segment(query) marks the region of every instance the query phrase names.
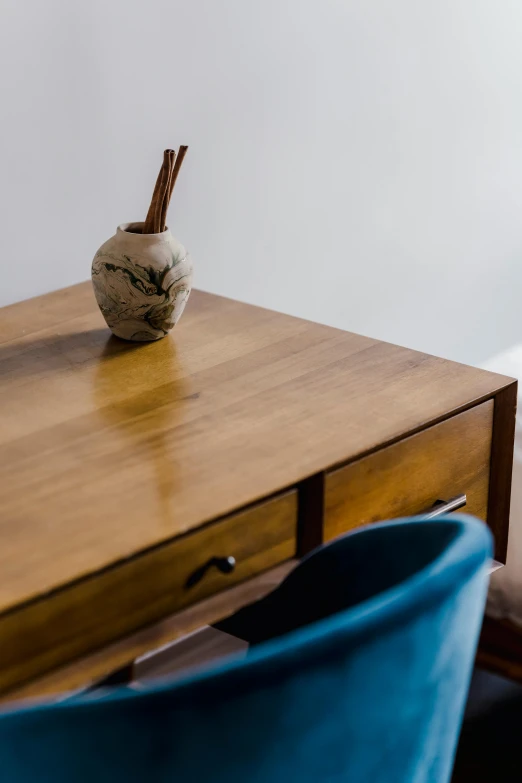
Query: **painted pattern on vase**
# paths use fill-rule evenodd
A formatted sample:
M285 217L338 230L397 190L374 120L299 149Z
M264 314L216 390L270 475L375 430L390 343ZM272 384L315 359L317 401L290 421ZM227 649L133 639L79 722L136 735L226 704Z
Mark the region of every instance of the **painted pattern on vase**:
M165 336L175 325L181 316L191 291L192 281L192 262L186 250L168 229L158 234L141 234L142 223L132 223L119 226L115 235L101 246L94 258L92 266L92 281L97 302L108 325L114 334L123 339L140 342L157 340Z

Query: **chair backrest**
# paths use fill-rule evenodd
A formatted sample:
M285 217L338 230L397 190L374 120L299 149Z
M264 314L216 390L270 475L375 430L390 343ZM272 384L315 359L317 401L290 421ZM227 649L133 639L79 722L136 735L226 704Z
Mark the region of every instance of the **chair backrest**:
M455 515L435 521L403 520L371 526L337 540L311 554L268 601L255 605L243 619L246 626L256 612L264 631L257 635L270 641L254 646L247 659L233 660L205 672L143 692L119 691L103 698L21 710L0 715L0 778L8 783L138 781L276 783L280 781L372 783L447 783L450 774L484 606L491 541L486 526L470 517Z

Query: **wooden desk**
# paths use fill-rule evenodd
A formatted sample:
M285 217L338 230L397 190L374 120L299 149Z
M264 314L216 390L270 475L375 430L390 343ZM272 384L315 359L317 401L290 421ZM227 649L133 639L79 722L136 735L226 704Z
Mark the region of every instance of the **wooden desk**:
M89 283L0 309L0 694L39 693L65 686L73 687L194 626L219 619L257 595L287 570L289 561L343 531L374 520L416 513L461 492L468 496L467 510L486 519L496 537L496 560L505 560L517 383L512 380L402 348L200 292L194 292L181 322L167 339L144 345L129 344L111 337L96 306ZM226 557L235 557L235 568L227 572Z

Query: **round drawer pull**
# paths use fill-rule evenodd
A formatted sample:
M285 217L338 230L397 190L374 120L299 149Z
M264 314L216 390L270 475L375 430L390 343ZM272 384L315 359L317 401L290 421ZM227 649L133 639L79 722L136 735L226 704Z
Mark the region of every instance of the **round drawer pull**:
M213 562L212 564L216 566L221 573L226 574L230 573L234 570L236 565L236 560L232 555L227 557L219 558L213 558Z
M196 585L204 576L208 569L214 566L223 574L228 574L234 571L237 562L233 556L228 556L226 557L211 557L206 563L195 570L188 578L185 584L185 588L190 588Z

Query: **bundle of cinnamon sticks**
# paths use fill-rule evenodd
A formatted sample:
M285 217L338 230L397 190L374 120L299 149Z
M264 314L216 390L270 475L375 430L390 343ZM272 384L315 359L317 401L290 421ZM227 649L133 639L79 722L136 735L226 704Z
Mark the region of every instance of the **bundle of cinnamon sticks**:
M163 163L159 172L150 206L147 215L142 231L143 234L152 233L159 233L164 231L166 226L166 218L170 200L182 163L188 148L186 145L181 145L176 156L175 150L168 149L164 151Z

